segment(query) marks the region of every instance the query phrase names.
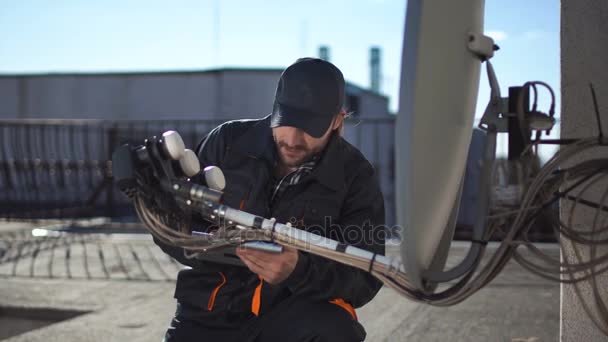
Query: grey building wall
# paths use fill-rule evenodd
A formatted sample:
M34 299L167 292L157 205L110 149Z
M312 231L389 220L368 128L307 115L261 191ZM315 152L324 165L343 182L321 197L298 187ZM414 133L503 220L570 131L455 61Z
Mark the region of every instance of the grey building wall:
M19 101L21 97L19 93L19 77L4 77L0 79L0 118L15 117L21 117L21 110L19 105Z
M7 118L132 119L231 119L247 117L252 118L268 114L272 108L272 100L282 69L219 69L210 71L85 74L11 75L0 75L0 119ZM388 98L347 82L347 100L352 100L356 116L387 118L388 113Z
M281 70L255 71L257 70L236 70L223 72L221 80L221 113L218 113L218 117L234 119L246 117L253 118L264 116L270 113L272 109L273 100L277 84L281 74Z
M216 74L102 74L76 75L45 75L0 77L0 118L57 118L80 119L164 119L173 118L190 119L201 118L203 113L215 113L217 97Z
M127 73L91 74L65 74L0 76L0 118L58 118L81 119L132 119L139 120L162 119L228 119L260 117L270 113L276 85L282 70L278 69L217 69L219 70L183 72ZM352 97L356 97L358 115L369 117L386 117L388 113L388 98L371 92L362 88L349 84L346 92Z
M385 96L351 84L347 84L346 89L347 97L346 102L347 109L353 112L353 115L358 117L375 118L386 118L388 113L387 109L388 105L388 98Z
M125 113L128 119L170 119L174 118L189 119L211 118L216 111L219 92L217 85L219 75L214 73L206 74L155 74L126 76L124 100L126 104Z
M0 76L0 119L19 118L46 118L129 120L167 120L188 119L222 121L241 118L259 118L271 113L275 90L282 69L219 69L206 71L131 73L28 75ZM385 198L388 224L394 224L394 119L388 112L388 98L349 83L346 88L347 98L357 105L355 116L362 119L362 124L355 120L346 124L345 138L358 147L377 169L379 179Z
M608 129L608 55L608 0L561 0L561 59L562 125L561 134L563 138L588 137L598 134L589 82L593 83L597 94L604 131ZM608 337L597 328L585 312L571 285L561 284L561 318L560 333L562 341L608 341ZM590 227L593 219L593 213L583 213L574 218L575 222ZM604 300L607 301L608 275L605 273L597 278ZM593 307L594 297L588 285L583 283L581 288L584 299ZM595 185L596 192L588 199L597 201L608 183ZM597 250L598 256L608 253L608 248L604 246ZM573 257L573 249L566 243L565 254ZM567 213L562 213L563 220L568 220ZM605 148L595 153L607 153ZM603 326L608 326L608 322L603 322Z
M395 201L395 152L394 143L395 139L394 118L390 117L382 119L377 118L368 120L367 117L350 119L345 126L344 134L344 138L358 148L368 159L374 166L384 196L386 217L386 224L389 226L396 224Z
M360 101L361 113L363 113L363 116L373 118L385 118L387 113L383 109L387 107L388 103L388 99L386 97L369 93L366 90L360 97Z

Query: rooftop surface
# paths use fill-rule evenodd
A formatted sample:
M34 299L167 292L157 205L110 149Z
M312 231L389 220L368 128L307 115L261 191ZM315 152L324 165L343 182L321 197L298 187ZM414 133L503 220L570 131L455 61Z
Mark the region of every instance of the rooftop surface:
M0 340L12 342L31 341L156 341L161 340L175 310L173 295L176 275L181 266L162 253L152 242L149 234L86 234L64 233L60 236L44 237L44 231L36 230L37 238L32 237L32 229L61 228L61 223L49 222L42 223L2 222L0 226L0 291ZM405 299L389 288L383 288L373 301L358 311L358 316L368 333L366 341L553 341L559 338L559 284L547 281L529 273L514 262L510 262L502 273L491 283L463 303L450 307L434 307ZM453 264L465 255L468 244L456 241L452 246L449 262ZM558 256L558 245L545 244L539 247ZM397 246L390 246L388 253L398 253Z

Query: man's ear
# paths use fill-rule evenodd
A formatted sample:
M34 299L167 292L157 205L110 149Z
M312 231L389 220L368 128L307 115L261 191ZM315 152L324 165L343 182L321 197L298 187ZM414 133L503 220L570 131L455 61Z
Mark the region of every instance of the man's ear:
M346 112L345 110L341 110L334 121L332 126L332 130L334 130L342 126L343 123L347 113Z

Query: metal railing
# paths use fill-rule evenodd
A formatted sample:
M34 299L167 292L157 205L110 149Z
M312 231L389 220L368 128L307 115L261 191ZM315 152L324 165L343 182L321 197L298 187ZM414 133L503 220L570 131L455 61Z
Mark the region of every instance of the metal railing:
M141 144L146 138L170 129L178 130L188 146L194 147L203 136L220 122L216 120L195 121L117 121L83 120L0 120L0 217L22 218L77 217L100 215L117 216L125 209L125 200L117 195L111 179L111 153L123 143Z
M0 120L0 218L17 219L60 218L79 218L99 216L113 217L117 220L135 215L131 204L114 185L111 178L111 153L123 143L142 144L145 139L171 129L178 131L188 147L194 149L203 137L224 120L160 120L138 121L72 120ZM395 130L393 118L358 118L345 123L344 137L361 151L375 167L385 200L386 220L389 227L396 224L394 149ZM456 232L456 238L465 239L470 238L470 228L461 222ZM552 232L542 228L535 239L539 241L553 241Z
M111 154L119 146L126 143L142 144L145 139L171 129L178 131L189 148L194 149L202 138L212 129L223 122L222 120L163 120L131 121L28 119L24 120L0 120L0 217L11 218L55 218L105 216L117 217L132 214L132 207L126 198L114 187L111 177ZM392 169L393 119L361 119L346 124L345 137L361 150L376 167L385 191L392 191L392 181L394 177Z

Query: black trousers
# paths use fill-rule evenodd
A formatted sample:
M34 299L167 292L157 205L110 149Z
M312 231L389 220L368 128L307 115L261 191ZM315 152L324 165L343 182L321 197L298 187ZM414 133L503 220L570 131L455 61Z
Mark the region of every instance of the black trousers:
M198 342L217 341L228 342L232 341L245 342L269 342L276 341L315 342L328 341L345 342L364 341L366 334L364 328L345 309L330 303L316 303L299 299L286 301L267 313L244 322L235 329L218 328L206 326L198 322L181 317L179 314L173 319L164 339L165 342L189 342L194 341Z

